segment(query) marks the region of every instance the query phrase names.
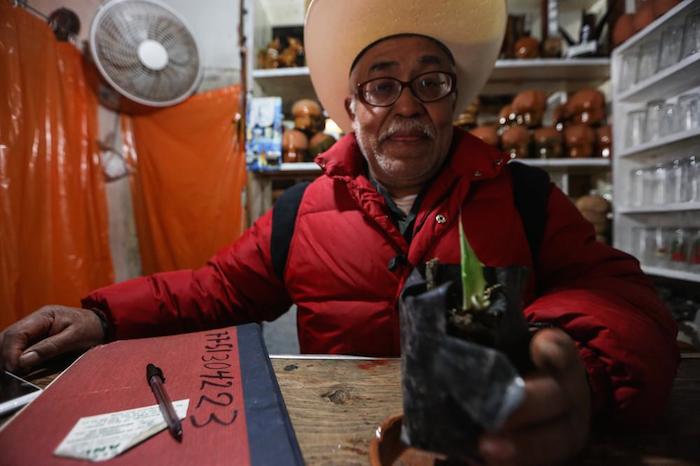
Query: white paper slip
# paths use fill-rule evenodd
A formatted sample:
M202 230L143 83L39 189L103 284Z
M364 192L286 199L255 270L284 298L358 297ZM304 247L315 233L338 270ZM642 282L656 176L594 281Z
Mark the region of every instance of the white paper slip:
M158 405L151 406L81 418L75 425L53 453L58 456L80 459L85 459L97 462L113 458L132 447L154 435L167 427ZM182 421L186 416L189 399L183 399L173 403L177 415Z

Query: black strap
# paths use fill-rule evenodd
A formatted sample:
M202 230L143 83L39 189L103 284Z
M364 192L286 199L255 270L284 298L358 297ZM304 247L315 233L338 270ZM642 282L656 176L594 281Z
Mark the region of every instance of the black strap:
M548 173L540 168L534 167L518 162L510 162L509 166L511 170L512 178L514 201L521 218L526 236L530 247L533 263L537 263L547 220L547 207L550 189L550 179Z
M289 250L290 245L294 230L298 210L304 193L310 182L301 182L287 189L277 200L274 205L272 215L271 248L272 265L276 275L282 280Z

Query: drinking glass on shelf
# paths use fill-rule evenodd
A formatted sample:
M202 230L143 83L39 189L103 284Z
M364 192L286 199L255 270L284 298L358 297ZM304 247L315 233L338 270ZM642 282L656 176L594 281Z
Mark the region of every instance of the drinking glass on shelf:
M645 133L647 113L647 109L642 109L629 112L627 118L626 147L630 148L631 147L637 146L643 143L645 139Z
M638 207L643 205L644 195L644 178L645 172L643 168L638 168L630 171L630 186L629 195L630 205L633 206Z
M664 107L665 101L660 99L661 100L650 101L647 105L646 125L645 128L643 142L649 142L654 141L660 137L660 125Z
M669 236L669 255L668 253L669 267L675 269L684 269L688 266L689 240L688 230L681 228L677 228L672 230Z
M686 18L683 44L683 52L682 56L685 57L692 55L700 51L700 11L693 12Z
M687 164L682 159L675 159L667 164L666 167L665 199L666 203L675 203L686 202L684 185L686 169Z
M662 137L668 136L679 131L678 126L679 126L678 117L678 108L676 103L666 103L662 106L659 124L659 136Z
M681 58L683 34L683 28L679 25L671 25L662 31L660 50L658 70L662 70L677 63Z
M658 244L660 240L660 228L656 227L645 227L641 234L641 250L638 258L643 265L654 266L658 264L658 255L657 257Z
M621 71L618 86L619 92L623 92L630 88L631 85L636 82L640 56L639 49L636 48L623 55L622 60Z
M659 60L659 41L651 41L642 45L640 49L640 53L638 69L635 83L643 81L657 73Z
M690 230L690 235L688 249L688 256L689 270L695 272L700 272L700 229Z
M657 164L656 166L648 168L644 170L644 181L643 204L661 205L665 203L666 199L665 194L666 194L665 187L667 176L667 167L663 164Z
M687 191L685 195L686 199L691 202L700 202L700 158L694 155L690 155L687 160L687 173L686 178L687 180L685 184Z
M680 96L678 100L678 113L679 131L689 131L700 127L700 94L693 93Z

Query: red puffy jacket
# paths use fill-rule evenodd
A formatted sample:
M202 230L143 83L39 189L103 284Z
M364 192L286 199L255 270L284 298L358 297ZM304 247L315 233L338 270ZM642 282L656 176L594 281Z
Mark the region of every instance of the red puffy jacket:
M366 177L364 160L352 134L341 139L333 148L316 159L325 173L307 187L300 205L282 282L275 276L270 257L271 211L264 215L235 243L219 252L202 269L161 273L99 289L83 300L83 307L102 309L114 326L117 339L190 331L208 327L275 319L293 303L298 305L299 342L302 352L387 356L399 356L398 295L413 266L436 256L443 263L459 263L458 220L460 207L468 239L480 260L487 266L533 265L520 216L514 205L510 173L503 155L468 134L456 130L452 155L424 196L415 222L413 239L408 245L391 219L385 201ZM527 320L551 323L567 332L577 343L588 372L596 410L612 407L618 420L633 423L651 420L663 409L678 363L675 325L634 258L595 241L594 230L559 189L552 187L548 203L548 218L540 253L526 299ZM387 264L397 255L405 255L409 263L390 269Z

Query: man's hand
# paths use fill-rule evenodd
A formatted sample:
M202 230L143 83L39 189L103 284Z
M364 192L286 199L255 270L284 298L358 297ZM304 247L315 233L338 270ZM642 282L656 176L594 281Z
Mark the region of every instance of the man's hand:
M39 363L66 352L84 350L103 342L105 337L99 317L94 312L83 309L52 305L42 308L17 322L0 333L0 367L12 371L19 370L23 371Z
M500 431L482 436L478 449L487 465L547 465L560 463L574 456L585 446L590 428L590 413L591 407L590 392L584 367L579 357L574 343L568 335L558 330L543 330L535 334L531 343L531 353L537 372L525 380L526 397L523 403L513 414Z

